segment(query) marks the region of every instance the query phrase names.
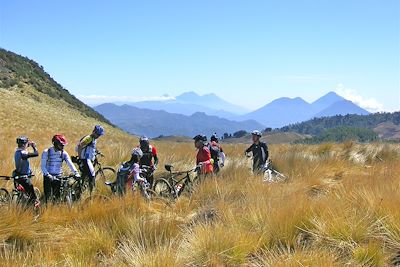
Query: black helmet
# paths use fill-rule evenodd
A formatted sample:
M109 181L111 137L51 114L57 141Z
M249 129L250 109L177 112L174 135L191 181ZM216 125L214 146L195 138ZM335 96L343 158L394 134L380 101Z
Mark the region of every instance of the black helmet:
M17 136L16 143L19 145L24 145L28 143L29 141L28 137L24 136L19 136L18 138Z
M207 137L205 135L199 134L200 135L196 135L193 139L194 140L197 142L197 141L201 141L205 142L207 141Z
M140 142L140 146L143 147L148 147L150 143L149 142L149 138L145 136L142 136L139 141Z
M217 134L215 133L211 136L210 140L213 141L218 142L219 140L219 138Z

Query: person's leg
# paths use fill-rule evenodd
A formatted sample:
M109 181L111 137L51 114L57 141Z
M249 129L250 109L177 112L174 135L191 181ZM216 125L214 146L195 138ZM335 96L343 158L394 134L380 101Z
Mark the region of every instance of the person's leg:
M34 193L34 188L32 184L30 179L29 178L25 178L23 179L19 179L18 183L22 185L24 187L25 191L29 198L29 199L28 203L31 204L35 202L36 198L35 191Z
M84 163L85 165L85 170L89 183L89 187L90 193L92 193L95 187L95 172L93 164L91 160L87 159L86 159Z
M43 185L44 191L45 203L46 203L51 199L52 193L52 187L51 180L49 178L45 177L43 177Z
M52 181L51 185L53 194L55 198L56 201L59 201L60 199L60 191L61 183L62 182L54 180L56 181Z

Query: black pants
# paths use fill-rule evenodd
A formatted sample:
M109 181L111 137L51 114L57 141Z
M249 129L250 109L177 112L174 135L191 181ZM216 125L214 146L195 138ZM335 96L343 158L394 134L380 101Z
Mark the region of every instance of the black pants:
M29 203L34 203L37 198L36 193L35 195L34 187L32 183L30 178L21 178L17 180L16 183L21 185L25 190L26 193L29 197Z
M95 176L92 174L91 167L89 167L89 163L87 162L90 160L82 160L81 167L82 176L83 178L87 178L89 183L89 191L92 192L95 187Z
M219 174L220 168L219 161L214 161L213 168L213 173L217 174L218 172Z
M45 200L46 204L47 203L49 199L50 201L59 200L60 196L60 188L61 184L60 181L56 181L52 180L47 177L44 177L44 185L43 183Z

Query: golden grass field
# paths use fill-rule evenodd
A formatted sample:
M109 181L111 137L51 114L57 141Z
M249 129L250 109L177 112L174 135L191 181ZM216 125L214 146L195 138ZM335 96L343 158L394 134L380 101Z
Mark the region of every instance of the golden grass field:
M228 164L219 176L208 179L196 189L191 199L185 196L174 203L158 200L148 203L139 196L130 196L91 203L78 203L72 209L64 205L42 208L39 218L30 210L22 210L15 206L0 207L0 266L392 266L400 262L400 163L400 146L379 143L362 145L349 142L344 144L328 144L312 146L298 145L270 145L271 156L277 169L289 177L289 181L282 183L263 183L261 177L253 176L250 171L250 161L242 155L245 145L231 144L223 146L229 158ZM1 139L0 174L10 174L13 168L12 158L15 147L15 136L26 134L37 142L41 151L49 145L51 136L57 132L64 133L71 140L67 150L72 154L75 144L81 136L89 132L96 121L74 113L72 109L55 101L50 105L41 106L29 96L19 95L16 103L15 93L0 91L0 133ZM128 159L131 148L137 144L137 139L111 127L107 127L107 135L99 141L99 148L106 156L103 163L117 167L119 162ZM177 169L187 169L194 166L195 151L192 143L156 142L162 164L173 163ZM34 184L41 188L40 159L32 159L35 173ZM0 186L11 187L11 183L1 181ZM162 175L164 171L160 168L156 176Z

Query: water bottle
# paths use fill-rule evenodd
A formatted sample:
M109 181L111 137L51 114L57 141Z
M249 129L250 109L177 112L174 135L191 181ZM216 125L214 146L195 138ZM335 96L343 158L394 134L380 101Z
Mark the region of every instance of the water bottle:
M183 185L182 184L178 184L176 187L176 192L179 193Z

